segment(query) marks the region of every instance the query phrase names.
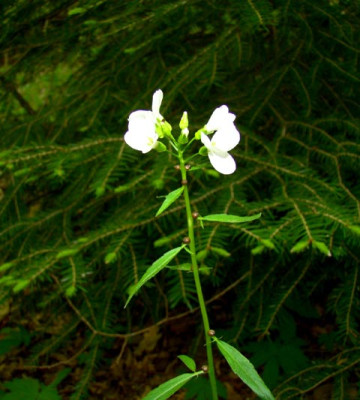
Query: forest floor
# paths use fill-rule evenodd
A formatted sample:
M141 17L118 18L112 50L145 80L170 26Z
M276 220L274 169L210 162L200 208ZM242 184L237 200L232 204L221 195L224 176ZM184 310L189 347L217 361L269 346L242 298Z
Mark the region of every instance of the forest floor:
M90 381L87 400L140 400L152 389L164 382L184 372L188 372L177 356L183 354L190 355L197 361L197 370L206 363L202 327L199 323L199 316L195 313L192 319L185 318L172 321L159 327L155 325L144 333L130 338L125 343L123 339L115 339L111 342L107 341L100 360L96 363L96 371ZM31 352L27 346L16 347L9 352L0 356L0 382L3 383L12 379L28 377L37 379L48 386L58 373L65 368L70 368L70 372L57 387L61 399L69 400L75 388L88 372L84 367L83 358L88 353L83 344L89 336L89 331L80 325L75 338L67 343L67 347L61 347L47 358L41 357L41 365L31 365ZM218 380L222 382L228 400L254 400L258 398L232 372L224 360L216 350L215 355L215 367ZM24 327L31 334L32 342L36 342L37 332L43 332L44 322L44 314L37 319L29 320L25 318L17 320L18 324ZM298 398L309 400L327 400L331 398L331 383L325 382L305 396ZM207 383L201 377L193 379L202 379L203 385L197 400L209 400L210 396ZM67 323L67 318L63 315L58 320L58 327L54 326L48 334L57 335L62 324ZM186 391L182 390L171 397L175 400L186 400ZM14 314L0 321L4 324L15 326ZM228 317L219 313L218 318L223 320ZM356 399L356 393L354 397L349 395L349 399ZM20 398L16 400L29 400Z

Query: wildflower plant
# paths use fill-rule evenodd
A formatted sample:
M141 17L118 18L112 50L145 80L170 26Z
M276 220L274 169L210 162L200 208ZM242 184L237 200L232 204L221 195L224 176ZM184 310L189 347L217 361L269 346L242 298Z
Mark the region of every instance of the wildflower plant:
M180 133L176 139L171 126L160 113L160 108L164 93L159 89L153 95L152 110L138 110L130 113L128 128L124 138L126 143L135 150L147 153L153 150L170 152L179 160L176 168L181 173L181 186L167 195L156 214L158 216L182 196L185 203L188 236L184 237L181 245L165 253L150 266L138 282L130 288L125 308L140 288L167 266L180 252L187 251L191 260L191 271L193 275L201 313L206 345L207 364L197 370L195 361L187 355L179 356L180 360L188 367L191 372L180 375L162 384L147 394L144 400L164 400L170 397L191 379L202 374L208 374L212 396L212 400L218 400L213 354L213 345L215 344L235 374L257 394L261 399L270 400L274 398L270 391L247 358L231 345L218 338L209 320L202 289L197 258L197 251L194 231L197 220L202 227L204 222L231 223L245 223L260 218L261 214L243 217L235 215L221 214L213 214L202 216L192 210L188 185L188 173L193 168L188 162L198 156L208 155L211 165L220 173L226 175L234 173L236 169L235 159L228 153L240 142L240 134L234 123L236 116L230 112L226 105L216 108L206 125L191 137L188 127L188 114L184 112L179 124ZM200 140L203 145L197 154L191 154L192 143Z

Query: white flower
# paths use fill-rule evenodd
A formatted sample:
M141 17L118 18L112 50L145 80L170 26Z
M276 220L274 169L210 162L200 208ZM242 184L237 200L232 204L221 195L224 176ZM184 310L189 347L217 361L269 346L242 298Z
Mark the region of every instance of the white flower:
M157 90L153 95L152 106L152 111L142 110L133 111L129 116L128 130L125 134L124 139L127 144L134 149L143 152L141 153L146 153L155 147L159 136L156 132L156 125L157 121L161 121L163 118L160 112L160 108L163 97L163 93L161 90Z
M216 131L210 140L206 134L201 133L201 141L208 150L209 159L214 169L223 174L232 174L236 169L236 164L234 158L227 152L234 148L240 141L240 134L234 124L235 116L234 114L230 113L227 106L223 105L215 110L205 126L205 130L210 133Z
M208 122L205 126L205 130L209 132L213 132L218 130L228 123L232 125L236 117L235 114L230 113L228 108L226 105L222 105L222 106L215 109L210 118Z

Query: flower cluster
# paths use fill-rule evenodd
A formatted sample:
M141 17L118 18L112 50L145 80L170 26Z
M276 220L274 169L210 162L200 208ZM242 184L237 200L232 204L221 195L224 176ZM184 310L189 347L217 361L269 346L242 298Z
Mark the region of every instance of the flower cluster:
M236 164L234 159L228 152L234 148L240 141L240 134L234 123L236 116L229 112L227 105L223 105L214 110L208 122L200 132L200 138L207 151L209 159L214 169L223 174L232 174L236 169ZM163 93L160 89L153 94L152 110L138 110L131 113L129 117L128 131L125 134L124 139L127 144L134 149L146 153L159 146L158 139L164 136L162 128L162 124L167 124L160 113L160 108L163 97ZM181 135L187 140L188 131L187 126L187 113L185 112L180 123ZM214 134L210 140L207 135Z

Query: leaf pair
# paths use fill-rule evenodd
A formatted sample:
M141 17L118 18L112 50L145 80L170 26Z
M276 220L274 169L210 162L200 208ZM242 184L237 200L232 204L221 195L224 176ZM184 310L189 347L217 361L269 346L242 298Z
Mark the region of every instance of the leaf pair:
M213 338L217 345L219 350L227 361L233 372L263 400L275 400L272 394L259 375L250 361L240 353L237 349L225 342L215 337ZM185 355L180 355L179 358L193 373L185 373L162 384L150 392L143 400L166 400L182 387L195 376L196 376L204 372L202 371L195 372L196 367L195 362L193 359Z

